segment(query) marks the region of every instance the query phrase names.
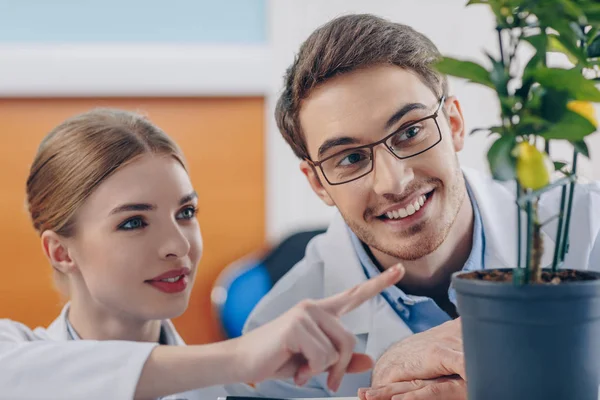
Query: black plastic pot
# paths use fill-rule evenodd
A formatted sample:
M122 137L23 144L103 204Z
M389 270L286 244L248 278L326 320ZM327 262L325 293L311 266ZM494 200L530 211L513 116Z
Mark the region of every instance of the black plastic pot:
M552 400L556 399L599 400L600 370L600 279L585 281L567 282L556 285L545 284L516 286L511 283L504 283L460 278L466 273L458 273L453 276L452 284L457 293L457 305L462 323L469 400ZM600 278L600 273L585 272Z

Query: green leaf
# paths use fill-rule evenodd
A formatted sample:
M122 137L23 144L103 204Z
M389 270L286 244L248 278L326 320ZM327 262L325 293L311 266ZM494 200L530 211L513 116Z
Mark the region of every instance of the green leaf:
M556 122L560 121L564 114L567 109L566 107L569 99L569 93L562 91L556 91L551 89L547 89L544 93L541 98L541 107L540 109L542 117L551 122Z
M524 40L532 45L536 51L526 66L525 70L532 70L536 68L545 64L545 56L547 45L547 34L537 34L535 35L527 36L523 38Z
M560 171L567 165L565 162L560 162L556 161L558 162L554 162L554 166L555 170Z
M587 42L588 47L595 39L598 34L598 33L600 26L591 26L587 34L588 39Z
M473 82L481 84L489 87L495 90L495 86L490 77L490 73L482 66L476 63L469 61L463 61L448 57L445 57L436 64L436 68L440 73L461 78L467 79Z
M582 49L578 47L576 43L575 43L565 36L549 35L549 51L554 51L562 53L566 55L570 62L574 64L578 64L580 62L587 63L587 58Z
M600 91L595 87L594 82L585 78L575 69L570 70L555 68L537 68L529 73L535 80L545 87L557 91L565 91L569 93L573 99L587 101L600 102Z
M546 139L565 139L571 141L580 141L587 136L596 131L596 127L588 120L584 117L570 110L566 109L563 116L559 122L549 125L548 129L539 134Z
M590 4L586 4L581 6L588 22L589 23L593 25L597 25L600 24L600 4L595 4L591 1Z
M584 32L583 32L582 28L578 22L573 21L569 23L569 25L574 33L575 33L578 39L581 40L586 41L587 39Z
M516 161L511 153L515 144L515 137L511 135L503 135L493 143L488 152L487 156L490 168L494 178L498 180L511 180L516 178Z
M587 52L588 57L593 58L600 57L600 35L597 35L588 47Z
M581 141L577 141L573 142L573 140L571 143L578 152L584 156L588 158L590 157L589 152L587 145L582 139Z
M495 86L497 93L504 96L508 96L508 83L510 79L508 72L504 66L503 62L495 59L494 57L487 53L487 55L492 64L492 70L489 74L491 80Z
M550 123L546 120L537 116L530 115L522 117L518 124L516 126L517 133L521 135L537 134L545 130Z

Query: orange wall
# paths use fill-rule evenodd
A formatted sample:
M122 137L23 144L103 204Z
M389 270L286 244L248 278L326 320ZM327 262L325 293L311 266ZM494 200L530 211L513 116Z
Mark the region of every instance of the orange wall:
M53 288L51 268L43 256L38 237L31 225L26 211L24 189L29 167L42 137L65 118L96 106L109 106L144 112L180 144L187 158L193 183L199 194L199 219L205 244L205 249L189 308L184 315L174 321L183 338L189 343L203 343L219 340L220 333L210 307L210 289L217 275L227 264L263 245L265 241L264 114L264 102L262 98L145 98L141 99L0 99L0 235L0 248L2 256L0 287L0 318L9 318L22 322L31 327L47 325L56 317L62 306L60 297Z

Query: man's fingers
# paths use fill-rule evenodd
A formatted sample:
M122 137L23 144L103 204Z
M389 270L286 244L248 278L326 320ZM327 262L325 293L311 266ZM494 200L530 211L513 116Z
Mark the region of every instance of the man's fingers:
M431 400L435 399L454 400L467 400L467 393L466 382L459 378L440 378L434 382L414 391L409 392L402 394L393 395L390 400ZM368 396L366 400L370 400Z
M359 390L359 398L362 400L388 400L393 399L408 400L434 400L432 399L466 400L466 385L464 381L456 376L425 380L417 380L394 383L387 385Z
M401 264L397 264L376 277L369 280L339 294L318 301L317 304L328 312L337 316L343 315L353 310L366 301L382 292L385 289L401 280L405 272L404 268Z
M428 384L432 384L435 380L428 381L426 380L415 380L411 381L408 381L393 383L375 388L368 389L365 393L365 400L389 400L393 396L398 394L402 394L417 390L422 388Z
M467 381L466 375L464 359L464 353L461 351L446 347L437 349L436 359L439 363L440 369L440 375L444 376L458 374L463 380Z

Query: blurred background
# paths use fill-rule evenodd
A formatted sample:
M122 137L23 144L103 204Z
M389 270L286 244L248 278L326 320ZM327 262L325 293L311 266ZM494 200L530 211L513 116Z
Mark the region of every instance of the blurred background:
M50 267L42 255L39 240L28 219L24 203L25 180L39 142L48 131L70 115L101 105L144 112L178 142L189 160L192 178L200 197L199 218L205 241L205 252L188 312L174 322L187 343L204 343L235 335L235 328L223 323L223 309L232 281L251 265L276 263L285 267L301 256L306 241L326 225L335 210L325 207L311 191L298 167L299 162L278 133L272 115L284 72L302 41L320 25L337 16L353 12L367 12L408 24L430 37L443 54L486 63L485 51L496 51L493 17L485 5L465 8L466 0L173 0L0 0L0 246L3 256L0 286L0 318L12 318L33 327L50 323L63 305L52 283ZM451 78L451 91L461 102L468 129L490 125L498 120L498 108L493 91ZM470 136L459 156L464 166L487 170L485 155L489 145L485 134ZM267 290L280 272L271 270L253 275L254 286ZM600 180L600 157L581 166L582 176ZM593 159L600 150L600 138L593 134L587 142ZM295 237L291 247L277 247L286 237L306 230L313 233ZM566 146L552 148L567 159L571 150ZM282 248L285 260L269 257ZM549 61L559 64L567 61L559 58ZM255 303L245 298L246 309Z

